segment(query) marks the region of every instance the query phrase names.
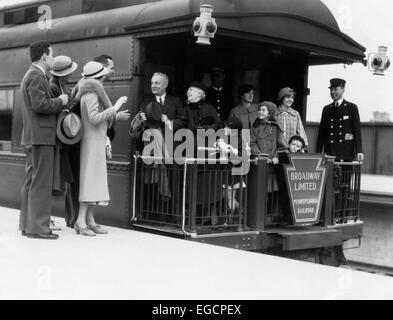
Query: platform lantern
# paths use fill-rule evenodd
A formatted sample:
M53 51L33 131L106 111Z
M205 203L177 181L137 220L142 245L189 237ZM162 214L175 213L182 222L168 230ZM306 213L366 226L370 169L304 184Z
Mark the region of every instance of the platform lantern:
M198 37L196 43L202 45L211 45L210 38L214 38L214 36L217 31L217 25L214 18L212 18L213 6L205 4L200 6L200 16L195 19L193 26L194 36Z
M385 46L379 46L378 49L378 53L370 53L368 57L368 66L370 71L373 71L374 76L375 75L384 75L384 72L389 68L390 64L390 60L387 55L387 47Z

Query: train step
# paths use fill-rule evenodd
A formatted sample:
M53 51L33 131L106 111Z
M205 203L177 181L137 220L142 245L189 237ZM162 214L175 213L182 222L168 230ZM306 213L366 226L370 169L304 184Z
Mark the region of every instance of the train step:
M282 249L285 251L289 251L309 249L326 247L335 246L341 246L343 242L343 235L342 231L333 229L329 229L322 227L293 227L295 228L278 229L269 229L265 231L269 236L273 236L280 239L278 242L282 244Z

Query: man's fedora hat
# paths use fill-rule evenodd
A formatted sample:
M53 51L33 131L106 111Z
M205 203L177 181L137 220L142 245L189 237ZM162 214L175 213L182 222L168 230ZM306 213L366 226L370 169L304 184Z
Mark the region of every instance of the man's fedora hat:
M57 136L61 142L71 145L76 143L80 141L82 137L83 133L83 128L81 120L79 116L72 112L63 111L59 116L57 122L57 126L56 130Z
M89 61L91 62L86 63L84 67L83 68L82 76L87 79L94 79L99 78L107 74L108 74L109 70L100 63L93 61Z
M158 128L160 127L162 122L161 119L163 112L161 104L155 101L151 101L146 105L145 109L146 119L146 124L148 128Z
M63 77L69 75L75 71L78 67L78 64L72 61L71 57L59 55L61 56L56 56L53 63L52 70L49 71L52 75L60 77Z
M345 87L346 83L347 82L343 79L338 78L334 78L330 80L330 87L328 88L334 88L340 86Z

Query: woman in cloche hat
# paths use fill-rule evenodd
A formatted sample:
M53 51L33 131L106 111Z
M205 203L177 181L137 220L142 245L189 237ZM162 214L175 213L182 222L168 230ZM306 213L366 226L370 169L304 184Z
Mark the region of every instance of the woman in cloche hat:
M91 60L84 66L82 75L83 77L78 83L78 88L77 99L80 99L81 116L84 129L83 136L81 141L80 158L80 187L79 196L80 206L78 216L74 226L75 231L79 234L87 236L93 236L108 233L102 227L96 224L94 217L94 207L97 205L108 205L110 199L108 188L106 160L106 154L105 150L108 124L115 118L118 111L127 100L125 96L119 98L113 107L104 89L103 84L104 77L109 71L100 63Z
M284 87L279 91L278 96L278 101L277 103L278 109L275 115L275 117L283 132L285 143L285 147L288 147L288 143L290 138L295 135L301 136L304 140L308 147L308 140L299 112L292 108L294 103L296 94L294 90L288 87Z

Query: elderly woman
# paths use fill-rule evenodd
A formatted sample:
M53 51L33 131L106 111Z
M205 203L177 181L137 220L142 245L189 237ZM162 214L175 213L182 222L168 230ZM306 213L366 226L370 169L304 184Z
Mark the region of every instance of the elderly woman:
M306 146L308 146L308 141L306 133L304 129L302 121L299 113L295 110L292 107L295 98L295 94L294 90L288 87L280 89L278 96L278 109L275 115L278 124L279 124L283 131L285 146L288 147L288 143L290 138L295 135L301 136L305 142Z
M205 102L206 96L206 87L202 83L197 81L190 82L189 88L187 92L187 100L186 111L188 123L188 128L195 133L197 129L208 129L210 128L216 130L218 129L220 120L218 114L216 110L212 105Z
M257 156L263 154L267 154L270 160L274 164L278 164L277 152L277 148L283 147L285 143L283 139L282 132L280 126L275 122L274 115L276 111L276 106L273 102L265 101L258 105L258 119L254 123L251 129L251 151L252 155Z
M78 235L93 236L97 234L105 234L108 232L96 224L94 217L94 207L97 205L108 205L110 199L109 195L107 178L106 157L105 150L108 124L115 118L117 113L123 104L127 101L127 97L123 97L119 98L113 107L104 89L103 84L104 76L108 74L108 69L98 62L91 61L84 66L82 75L83 77L78 84L78 89L77 98L80 98L81 117L84 128L84 132L81 142L80 167L80 186L79 197L80 205L78 217L75 223L74 228Z
M244 84L239 87L238 92L238 96L241 104L232 109L229 115L229 118L238 118L242 121L243 129L250 129L255 121L258 117L258 106L253 102L254 98L254 93L255 89L252 85Z
M217 111L212 105L205 102L206 94L206 88L201 82L195 81L190 83L187 93L187 100L186 111L188 123L188 128L194 133L196 149L207 147L213 147L215 140L209 145L205 143L205 139L204 130L212 129L217 130L220 124L220 120ZM201 219L197 219L198 222L210 224L217 224L216 204L220 200L217 196L214 200L212 194L219 195L219 185L213 183L215 179L211 179L209 184L209 173L201 163L198 167L197 189L202 191L197 194L196 203L198 207L198 214ZM203 151L198 150L197 158L207 158L207 154ZM203 145L198 145L198 140L203 141ZM198 135L203 134L202 139L198 139ZM203 220L212 218L210 219L212 220L206 221ZM189 199L186 200L188 203Z

